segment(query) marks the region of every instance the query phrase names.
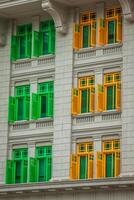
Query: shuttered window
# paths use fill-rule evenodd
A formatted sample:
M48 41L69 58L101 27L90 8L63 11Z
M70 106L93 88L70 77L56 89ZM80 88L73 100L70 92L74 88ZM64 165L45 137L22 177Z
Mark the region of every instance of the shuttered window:
M36 94L32 94L32 119L35 119L49 117L53 117L53 111L54 95L54 86L53 81L48 82L40 83L38 85L38 93Z
M11 38L11 61L14 61L18 59L31 58L32 42L32 24L27 24L25 25L21 25L17 26L17 32L15 37L14 34Z
M77 145L77 152L76 154L72 154L71 158L70 175L72 179L89 179L93 178L93 163L94 159L93 152L93 143L91 142L89 143L81 143Z
M9 184L22 183L26 183L27 181L28 162L28 150L26 149L14 149L13 152L12 156L12 160L7 160L6 171L6 183Z
M8 119L10 123L13 123L15 121L25 120L29 120L30 108L30 85L25 85L21 86L16 86L15 89L15 97L11 97L10 95L9 100L9 104Z
M50 180L51 179L52 169L52 147L50 146L44 146L40 147L36 147L36 157L34 158L30 158L30 182L46 182Z

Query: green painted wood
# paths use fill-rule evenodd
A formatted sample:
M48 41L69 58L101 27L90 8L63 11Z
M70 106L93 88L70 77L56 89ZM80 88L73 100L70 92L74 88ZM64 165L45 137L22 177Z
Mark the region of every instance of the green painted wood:
M12 123L16 120L16 114L15 116L16 110L16 98L15 97L11 97L10 95L9 99L8 112L8 120L11 124Z
M85 156L80 156L80 179L86 179L87 177L87 168L88 170L87 165L87 157Z
M85 48L89 47L91 42L90 39L90 27L88 26L84 26L83 29L83 48Z
M114 20L110 21L108 23L108 44L111 44L116 42L115 37L116 39L116 21Z
M29 165L30 165L29 170L29 181L32 182L37 182L37 161L39 161L35 158L30 158Z
M34 30L33 34L32 40L33 39L32 45L33 43L32 49L33 47L32 56L37 57L39 56L39 43L41 45L39 42L39 35L40 37L39 32L35 31Z
M39 94L34 94L33 92L32 97L32 119L36 120L37 119L39 118L39 106L40 100L39 102L40 98Z
M108 86L107 89L107 110L111 110L116 108L116 86L115 86L111 85L113 86Z
M14 177L14 167L15 169L14 161L12 160L7 160L6 163L6 182L5 180L6 184L11 184L15 182Z
M18 58L17 53L17 36L12 35L11 38L11 52L10 57L11 61L14 61Z
M115 168L114 164L115 162L115 158L114 154L107 154L106 157L106 177L113 177L114 175Z

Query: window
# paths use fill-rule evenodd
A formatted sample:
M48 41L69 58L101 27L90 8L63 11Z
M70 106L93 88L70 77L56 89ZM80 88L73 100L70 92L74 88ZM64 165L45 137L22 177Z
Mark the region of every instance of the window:
M87 143L81 143L77 145L77 152L76 154L72 154L71 159L71 165L70 174L72 179L89 179L93 178L93 162L94 158L93 153L93 143L91 142Z
M96 13L94 12L85 12L80 14L80 22L79 24L75 24L74 27L74 48L75 50L79 50L79 48L83 48L94 47L96 46Z
M99 44L102 45L109 44L120 43L122 40L122 12L121 8L109 8L111 9L106 9L105 19L99 19Z
M80 113L85 113L94 112L94 104L95 92L95 88L94 84L95 84L94 76L91 76L87 77L83 77L78 80L78 89L73 89L72 94L72 114L75 115L79 114Z
M40 118L51 117L53 116L53 94L54 86L53 81L48 82L40 83L38 85L38 93L36 94L32 94L32 119L36 119Z
M24 85L22 86L16 86L15 89L15 95L14 97L10 96L9 99L9 107L8 118L9 122L19 121L24 120L29 120L30 108L30 85Z
M48 20L50 21L44 21L40 23L40 30L39 32L35 31L34 31L33 35L34 39L32 40L34 40L33 51L33 56L37 57L38 56L52 54L56 53L55 52L55 30L54 21L52 20Z
M28 182L27 181L27 176L28 160L28 152L27 148L22 148L24 149L14 149L13 152L12 156L12 160L7 160L6 173L6 184L24 183Z
M32 24L27 24L25 25L21 25L17 26L17 32L16 36L12 35L11 44L11 61L14 61L18 59L31 58L32 38Z
M44 181L46 182L50 180L51 179L52 169L52 147L50 146L43 146L41 147L36 147L36 158L30 158L30 182L44 182Z
M98 111L100 112L106 110L115 110L120 111L120 106L121 98L120 100L121 92L121 86L120 82L121 80L121 76L120 72L116 72L114 73L110 73L104 74L104 84L103 86L101 85L98 86Z
M111 177L115 177L119 176L120 172L120 142L117 138L117 140L113 140L105 141L102 143L103 147L101 148L103 149L102 152L97 152L97 178L101 178L105 177L109 178Z

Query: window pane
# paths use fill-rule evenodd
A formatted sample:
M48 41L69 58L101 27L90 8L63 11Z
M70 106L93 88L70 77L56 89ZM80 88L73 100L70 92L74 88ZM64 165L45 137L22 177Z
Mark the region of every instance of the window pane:
M111 44L116 42L115 39L115 32L116 34L115 28L116 28L115 24L116 24L115 20L111 21L109 21L108 24L108 44Z
M19 54L21 59L25 58L25 37L23 36L24 37L21 36L19 40L20 40L20 50Z
M90 38L89 40L90 36L90 31L89 26L84 26L83 29L83 48L86 48L90 46L89 44L90 40L89 42Z
M47 115L47 96L41 96L41 118L48 116Z
M90 111L89 107L90 103L90 90L82 90L81 93L81 113L91 112Z
M80 179L86 179L87 177L87 157L85 156L81 156L80 159Z
M22 98L18 98L18 114L17 118L19 118L16 120L23 120L24 104L24 99Z
M44 32L43 35L43 53L44 55L49 53L49 33L48 32Z
M110 110L115 109L116 101L116 87L112 85L113 86L108 86L107 89L107 110Z
M114 175L114 169L115 171L114 167L115 159L115 155L113 154L107 154L106 157L106 177L113 177Z
M21 161L16 161L16 165L15 178L15 183L20 183L21 175Z
M45 159L39 159L39 182L41 182L45 180Z

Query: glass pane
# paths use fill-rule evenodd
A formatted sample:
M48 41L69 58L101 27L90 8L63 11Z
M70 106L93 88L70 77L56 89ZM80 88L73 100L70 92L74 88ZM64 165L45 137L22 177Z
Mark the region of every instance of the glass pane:
M48 32L44 32L43 35L43 54L45 55L49 53L49 33Z
M87 166L88 168L87 163L87 157L85 156L81 156L80 159L80 179L86 179L87 177L87 168L88 170Z
M90 35L90 33L89 30L90 32L89 26L84 26L83 29L83 48L86 48L90 46L89 44L90 40L89 42Z
M18 113L17 120L23 120L23 116L24 106L24 99L22 98L18 98Z
M25 58L25 37L23 36L24 37L20 37L19 41L20 39L20 51L19 54L20 52L20 57L21 59Z
M114 169L115 171L114 166L115 161L114 163L115 155L113 154L107 154L106 157L106 177L113 177L114 175Z
M15 183L20 183L21 177L21 161L16 161L16 165L15 178Z
M41 118L48 116L47 115L47 96L41 96Z
M39 182L45 181L45 159L39 159Z
M82 90L81 95L81 113L91 112L90 111L90 107L89 109L90 105L89 107L90 103L90 90Z
M115 39L115 32L116 34L115 28L116 30L115 24L115 20L111 21L109 21L108 24L108 44L111 44L116 42Z
M107 110L110 110L115 109L116 103L116 86L108 86L107 89Z

